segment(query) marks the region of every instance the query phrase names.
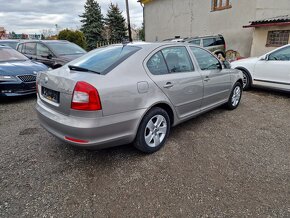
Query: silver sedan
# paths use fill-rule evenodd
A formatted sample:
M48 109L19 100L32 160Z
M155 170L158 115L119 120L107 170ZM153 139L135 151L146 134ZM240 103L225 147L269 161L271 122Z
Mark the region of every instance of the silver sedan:
M222 63L213 55L205 49L194 45L174 43L132 43L134 44L114 45L94 50L58 69L41 73L37 79L38 95L36 108L41 125L53 135L66 142L84 148L101 148L132 143L140 150L147 153L152 153L160 149L164 144L172 127L205 112L225 104L230 109L236 109L240 103L242 92L242 73L238 70L231 69Z

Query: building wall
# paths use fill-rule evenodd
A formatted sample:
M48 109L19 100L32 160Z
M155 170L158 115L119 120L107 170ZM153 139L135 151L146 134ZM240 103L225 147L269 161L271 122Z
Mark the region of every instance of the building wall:
M185 37L218 34L224 35L227 45L227 49L239 52L241 56L246 57L250 56L253 38L254 28L243 28L243 26L249 24L249 21L260 19L269 18L280 15L290 14L290 0L231 0L232 7L233 8L219 11L211 11L212 5L212 0L153 0L145 5L144 15L145 17L145 25L146 41L160 41L177 36Z
M161 41L167 38L171 38L175 36L187 37L194 36L199 36L216 34L220 34L224 35L227 45L227 49L238 51L243 56L249 56L251 46L253 29L243 29L242 26L255 19L255 14L256 0L232 0L232 8L224 10L211 12L212 0L153 0L153 1L145 5L145 23L146 41Z
M257 20L267 18L271 18L276 16L280 16L290 14L290 0L255 0L257 1L256 6L256 18Z
M253 36L253 41L251 53L251 56L255 57L256 56L260 56L273 50L277 48L278 47L267 47L266 45L267 41L268 31L285 30L290 30L290 24L289 26L285 26L267 27L260 27L256 28L254 33ZM288 42L290 43L290 36Z

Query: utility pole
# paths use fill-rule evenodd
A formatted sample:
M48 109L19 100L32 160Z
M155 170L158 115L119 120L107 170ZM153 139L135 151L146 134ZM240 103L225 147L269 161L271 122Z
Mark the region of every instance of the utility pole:
M133 41L132 38L131 28L130 21L129 9L129 5L128 0L124 0L126 1L126 5L127 19L128 26L129 40L131 43Z

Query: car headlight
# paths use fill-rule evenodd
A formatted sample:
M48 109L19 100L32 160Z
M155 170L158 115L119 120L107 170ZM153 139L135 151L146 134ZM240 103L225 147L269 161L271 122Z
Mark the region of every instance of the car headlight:
M17 81L17 78L13 76L7 76L3 75L5 76L1 75L0 76L0 81Z

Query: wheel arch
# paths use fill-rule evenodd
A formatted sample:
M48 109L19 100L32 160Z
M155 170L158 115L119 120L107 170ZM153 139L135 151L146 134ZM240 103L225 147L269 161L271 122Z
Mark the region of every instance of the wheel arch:
M238 66L234 68L242 71L248 74L250 78L250 82L249 80L250 83L250 85L251 87L253 83L253 79L251 74L249 70L244 67Z
M173 126L175 121L174 116L174 111L172 107L171 107L169 103L165 102L156 102L156 103L152 105L149 107L148 108L143 114L137 126L137 128L135 132L135 138L137 134L137 133L142 121L144 118L144 117L152 108L157 107L164 109L168 114L170 119L170 123L172 127Z

